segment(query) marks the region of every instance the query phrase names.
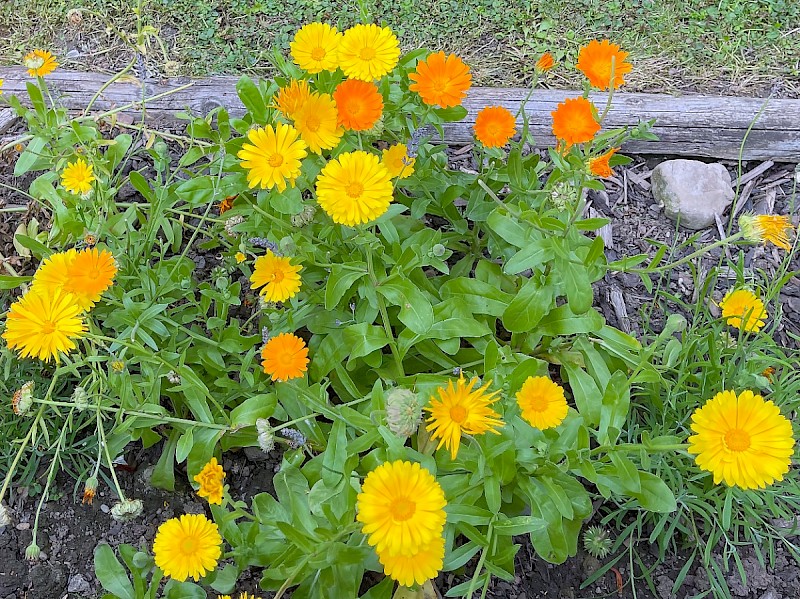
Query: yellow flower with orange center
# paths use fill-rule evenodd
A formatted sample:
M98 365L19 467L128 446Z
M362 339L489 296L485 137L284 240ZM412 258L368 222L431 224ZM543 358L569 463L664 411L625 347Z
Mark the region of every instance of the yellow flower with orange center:
M568 412L568 408L563 388L546 377L542 376L532 377L526 379L516 396L523 418L533 427L542 430L556 427L562 423Z
M361 151L342 154L337 158L330 161L322 170L316 182L316 192L318 203L334 222L350 226L371 222L386 212L393 198L393 186L387 169L380 162L377 156Z
M249 131L248 138L251 143L244 143L237 155L241 161L241 165L247 172L247 178L250 189L259 186L264 189L277 188L280 193L287 188L287 183L293 187L296 179L300 174L303 159L307 156L307 145L299 136L299 132L293 126L278 122L275 126L268 125L264 128L257 128Z
M246 255L242 252L237 252L235 255L235 259L238 265L239 264L240 264L246 260Z
M505 108L500 106L484 107L478 114L474 126L474 132L477 139L486 147L491 148L502 147L506 145L516 133L516 120L513 114Z
M407 145L398 143L382 151L382 155L381 164L383 164L391 178L405 179L414 173L415 158L409 158L407 152Z
M607 152L597 157L590 160L589 165L589 169L592 174L598 177L606 178L611 177L615 174L609 164L610 158L621 148L612 148Z
M190 577L196 582L207 573L215 569L222 552L222 539L216 524L208 520L206 516L201 514L185 514L180 517L168 520L159 527L154 541L153 550L155 564L167 576L182 582Z
M276 256L271 250L267 250L266 255L257 258L254 264L254 271L250 278L253 288L265 287L259 293L268 302L283 302L295 296L301 287L301 279L299 273L303 267L299 265L292 265L290 258Z
M553 120L552 130L555 137L570 147L575 144L585 143L591 141L600 129L600 125L595 118L594 107L590 101L582 97L569 99L557 105L557 109L551 113Z
M336 28L324 23L315 22L306 25L297 31L293 40L290 44L290 53L295 63L308 72L314 74L324 71L335 71L338 67L338 49L343 36Z
M221 465L219 465L216 458L213 457L194 478L195 482L199 483L200 487L198 491L199 496L207 499L210 504L221 505L224 491L223 480L226 475Z
M92 190L92 184L95 180L93 173L93 165L89 164L81 157L72 162L69 162L62 172L61 177L62 186L69 192L78 195L86 195Z
M371 129L381 117L383 109L383 99L377 87L374 83L352 79L348 79L339 84L333 94L338 113L339 123L349 130L362 131Z
M791 250L792 242L790 236L795 229L788 216L784 215L762 214L758 215L744 214L739 219L739 226L746 239L755 242L760 242L765 244L769 242L787 251Z
M291 80L288 85L281 87L275 100L278 110L288 119L293 119L296 113L307 101L310 97L312 93L307 80Z
M323 94L313 93L302 107L295 112L294 124L300 134L302 140L307 144L310 151L316 154L321 154L322 150L334 149L339 143L344 132L339 123L339 115L336 104L330 94Z
M629 54L621 50L619 45L611 43L607 40L598 41L594 40L579 50L578 61L576 65L577 69L584 73L592 86L602 90L608 89L611 83L612 71L613 67L613 89L619 88L624 82L624 75L632 71L632 65L625 60Z
M267 341L261 352L263 371L276 381L285 381L302 377L307 370L308 361L308 349L302 339L291 333L283 333Z
M54 56L48 51L36 49L24 56L23 63L28 71L28 75L32 77L43 77L53 72L58 66Z
M722 311L722 317L726 323L736 328L751 332L760 330L765 325L766 311L764 304L753 292L747 289L730 290L719 304Z
M441 51L430 55L426 60L418 62L415 72L409 74L409 80L414 81L408 90L417 92L425 104L432 105L437 105L443 108L458 106L463 102L467 91L471 88L472 79L469 67L459 58L453 54L446 55Z
M380 27L374 24L358 24L345 31L338 47L338 58L339 66L347 77L368 81L379 79L393 70L398 62L400 54L399 41L389 27Z

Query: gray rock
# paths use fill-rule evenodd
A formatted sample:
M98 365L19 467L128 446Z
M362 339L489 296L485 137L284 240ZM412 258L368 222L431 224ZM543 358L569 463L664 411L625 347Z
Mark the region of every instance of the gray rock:
M91 587L88 581L80 574L74 574L69 580L68 585L67 592L72 593L89 593Z
M677 221L685 228L696 230L707 228L715 223L714 215L722 215L732 202L735 194L732 188L730 175L724 166L718 163L710 164L692 160L678 159L663 162L654 169L651 176L653 197L664 207L665 214L671 219Z

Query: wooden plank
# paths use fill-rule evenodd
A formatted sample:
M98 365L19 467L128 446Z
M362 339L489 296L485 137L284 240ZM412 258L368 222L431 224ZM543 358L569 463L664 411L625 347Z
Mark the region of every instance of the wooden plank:
M637 125L641 121L657 119L653 132L660 137L659 141L632 141L623 148L630 153L666 154L733 159L738 158L742 141L752 122L756 121L748 136L742 157L747 160L772 160L778 162L800 162L800 100L746 98L714 96L675 96L619 92L615 95L605 123L607 129ZM142 116L140 101L144 97L162 96L146 104L146 119L152 127L175 126L179 111L201 115L218 106L223 106L234 116L242 116L244 108L235 91L236 77L221 76L205 79L138 80L132 77L109 85L96 100L92 111L100 112L137 102L125 112L137 120ZM472 141L472 127L478 112L484 106L501 105L515 112L527 93L523 88L472 88L465 102L468 114L464 121L445 126L445 136L447 143L462 144ZM82 110L110 76L103 74L59 70L47 77L53 95L64 106L72 110ZM564 98L580 95L575 91L542 89L534 91L526 106L537 147L548 147L554 143L551 131L551 113ZM26 97L25 83L28 79L23 68L0 68L0 77L5 79L4 93ZM592 94L591 98L602 112L606 98L605 94ZM162 95L186 85L191 86L169 95Z

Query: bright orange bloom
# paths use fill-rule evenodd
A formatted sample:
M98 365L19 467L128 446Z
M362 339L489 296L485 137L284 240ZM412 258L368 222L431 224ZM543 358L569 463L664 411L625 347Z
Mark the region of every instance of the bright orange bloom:
M223 214L232 208L235 200L237 196L233 195L227 197L218 204L219 215Z
M536 70L541 73L547 72L554 67L555 63L554 59L551 53L547 52L540 57L535 66Z
M446 55L441 51L430 55L425 61L420 61L417 65L416 72L409 74L409 79L416 82L409 86L409 90L417 92L425 104L441 106L443 108L459 106L462 102L471 86L472 79L469 67L459 58L453 54Z
M595 118L593 104L585 98L567 99L558 105L556 110L551 113L553 120L552 128L554 136L559 140L565 142L567 147L577 144L589 142L600 129L600 125Z
M308 362L308 349L302 339L290 333L283 333L267 341L261 352L263 371L277 381L284 381L302 377L307 368Z
M614 172L609 165L609 159L621 148L613 148L601 156L600 156L590 160L589 165L590 172L596 176L605 178L613 176Z
M289 84L281 88L276 97L277 108L287 119L294 119L295 115L303 106L311 96L311 92L307 80L292 80Z
M514 115L504 107L497 106L483 108L478 114L474 126L475 137L485 146L492 148L497 147L501 147L507 144L516 132L516 121Z
M600 41L593 40L588 45L581 48L576 66L587 78L593 87L603 90L608 89L611 82L613 64L613 86L615 90L625 83L624 76L632 70L632 65L624 60L629 54L621 50L619 45L611 43L607 40Z
M340 124L349 130L362 131L371 129L380 118L383 110L383 100L376 84L356 79L348 79L339 84L333 94L338 112Z

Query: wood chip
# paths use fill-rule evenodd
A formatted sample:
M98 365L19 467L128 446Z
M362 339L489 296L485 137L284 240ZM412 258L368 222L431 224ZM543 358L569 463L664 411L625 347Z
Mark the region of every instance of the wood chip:
M756 180L752 179L747 182L742 190L735 207L733 213L733 218L735 218L743 208L746 203L750 197L753 188Z
M651 184L645 179L649 179L652 172L651 170L644 173L639 174L632 170L627 170L626 172L629 179L635 184L645 191L649 191L651 188Z
M760 164L759 166L744 174L733 182L733 187L735 188L744 184L754 179L765 172L775 164L771 159Z
M3 109L0 109L0 135L6 132L17 122L18 118L14 112L12 108L7 108Z
M609 286L608 293L609 301L613 308L619 325L625 333L631 333L632 329L621 289L615 285Z
M610 222L598 229L596 234L603 239L604 246L608 249L614 248L613 234L613 230ZM588 207L587 213L589 218L601 218L604 216L592 207Z
M455 156L460 156L464 154L468 153L473 149L473 145L472 144L468 144L454 151L453 154Z

